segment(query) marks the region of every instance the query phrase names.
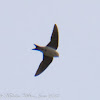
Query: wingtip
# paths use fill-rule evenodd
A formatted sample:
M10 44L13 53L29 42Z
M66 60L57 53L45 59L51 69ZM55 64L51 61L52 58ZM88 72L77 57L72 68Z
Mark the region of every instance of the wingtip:
M36 77L38 75L33 75Z
M34 75L35 77L39 75L40 74L36 74Z
M55 24L53 25L57 27L57 24Z
M34 76L36 77L37 76L41 74L42 73L40 73L37 71Z
M57 24L54 24L54 30L55 28L58 32Z

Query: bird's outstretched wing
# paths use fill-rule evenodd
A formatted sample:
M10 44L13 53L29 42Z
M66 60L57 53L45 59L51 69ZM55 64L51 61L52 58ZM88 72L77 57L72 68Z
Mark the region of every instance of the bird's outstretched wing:
M48 44L47 46L51 47L55 49L59 48L58 47L59 37L57 25L55 23L53 30L51 38L51 40Z
M53 57L50 57L43 55L43 60L40 64L38 69L35 75L36 76L42 73L48 66L52 61L53 59Z

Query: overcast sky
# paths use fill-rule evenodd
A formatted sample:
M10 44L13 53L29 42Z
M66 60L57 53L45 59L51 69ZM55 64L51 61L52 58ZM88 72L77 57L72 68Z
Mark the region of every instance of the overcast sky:
M24 100L28 99L33 100L33 99L40 100L81 100L100 100L100 1L98 0L1 0L0 3L0 62L0 98L3 100L5 99ZM39 65L42 60L42 53L37 51L33 51L32 48L34 48L34 43L39 45L44 46L50 41L50 39L54 25L57 24L59 32L59 46L57 50L60 56L59 58L55 58L48 68L40 75L36 77L34 77Z

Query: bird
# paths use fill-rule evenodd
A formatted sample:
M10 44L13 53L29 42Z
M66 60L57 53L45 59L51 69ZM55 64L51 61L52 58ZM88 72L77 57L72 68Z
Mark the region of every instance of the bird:
M53 60L53 57L59 57L59 53L56 51L58 47L59 41L59 34L58 29L56 24L54 24L54 25L51 37L50 42L45 46L40 46L36 44L34 44L35 46L36 47L31 50L37 50L43 53L43 59L38 68L35 74L35 76L37 76L41 74L49 65Z

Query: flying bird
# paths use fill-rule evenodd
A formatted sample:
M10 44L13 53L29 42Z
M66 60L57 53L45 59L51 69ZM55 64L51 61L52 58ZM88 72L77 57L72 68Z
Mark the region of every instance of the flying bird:
M42 73L49 65L53 60L53 57L59 57L59 53L55 50L58 48L59 36L57 25L55 23L53 30L50 42L45 46L39 46L35 44L34 43L35 47L35 48L31 50L38 50L42 52L43 54L43 59L39 66L39 67L36 72L35 76L36 76Z

